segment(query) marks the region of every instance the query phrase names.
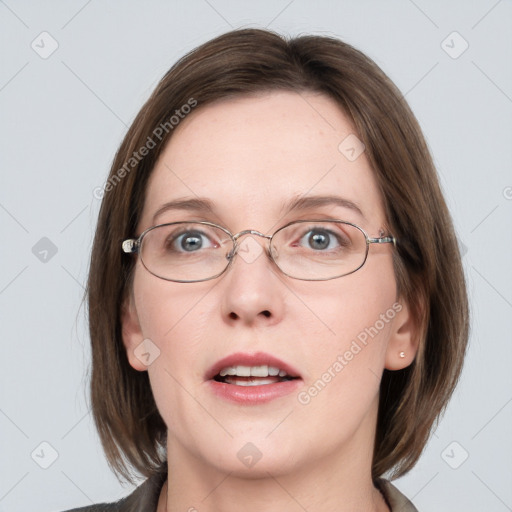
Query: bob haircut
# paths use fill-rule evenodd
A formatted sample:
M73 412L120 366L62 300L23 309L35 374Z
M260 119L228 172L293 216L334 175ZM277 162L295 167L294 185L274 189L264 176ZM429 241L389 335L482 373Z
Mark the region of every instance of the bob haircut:
M362 142L383 199L387 225L398 241L393 262L399 297L407 302L419 329L419 347L414 363L402 370L384 372L380 388L379 409L372 467L373 479L388 473L393 477L401 476L413 467L425 446L434 424L444 410L460 375L468 338L469 325L466 286L457 239L430 154L418 123L399 90L373 61L351 46L335 38L307 35L288 39L267 30L241 29L226 33L200 46L179 60L164 76L133 122L117 152L105 187L92 252L87 290L89 324L92 349L91 402L94 419L109 465L116 475L134 483L133 470L146 477L154 476L166 462L166 426L156 407L147 372L136 371L129 365L122 338L122 311L131 287L134 259L121 251L122 240L134 236L144 204L148 179L160 154L173 133L173 117L214 102L276 91L310 92L323 94L332 99L352 122Z

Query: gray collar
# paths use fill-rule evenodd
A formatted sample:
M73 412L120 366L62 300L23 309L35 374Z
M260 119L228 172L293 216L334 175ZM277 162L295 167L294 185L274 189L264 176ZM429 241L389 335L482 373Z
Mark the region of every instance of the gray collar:
M408 498L403 495L398 489L387 480L380 478L375 483L385 498L392 512L418 512L417 509Z

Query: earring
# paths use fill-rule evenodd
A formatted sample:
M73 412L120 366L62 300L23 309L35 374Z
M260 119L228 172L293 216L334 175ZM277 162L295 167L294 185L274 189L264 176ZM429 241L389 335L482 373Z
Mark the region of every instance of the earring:
M401 358L405 358L405 352L401 351L399 354L400 359Z

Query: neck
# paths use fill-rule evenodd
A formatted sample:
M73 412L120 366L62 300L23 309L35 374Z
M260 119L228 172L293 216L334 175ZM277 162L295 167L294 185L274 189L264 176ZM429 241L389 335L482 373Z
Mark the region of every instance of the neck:
M308 465L308 467L288 473L264 471L256 478L234 472L225 473L192 457L183 457L178 447L174 446L167 453L176 455L169 459L169 474L172 478L163 485L157 512L238 512L242 504L245 512L275 512L285 510L289 512L318 512L328 510L340 512L385 512L389 510L381 493L374 487L369 470L361 472L363 459L371 460L371 453L365 457L348 454L346 458L336 454Z

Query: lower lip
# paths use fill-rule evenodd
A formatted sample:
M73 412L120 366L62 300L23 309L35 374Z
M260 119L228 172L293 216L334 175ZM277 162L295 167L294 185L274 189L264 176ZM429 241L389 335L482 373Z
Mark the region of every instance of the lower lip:
M216 381L212 379L207 382L214 394L223 399L240 404L246 404L248 405L265 403L270 401L290 394L298 389L302 380L298 378L297 379L256 386L240 386Z

